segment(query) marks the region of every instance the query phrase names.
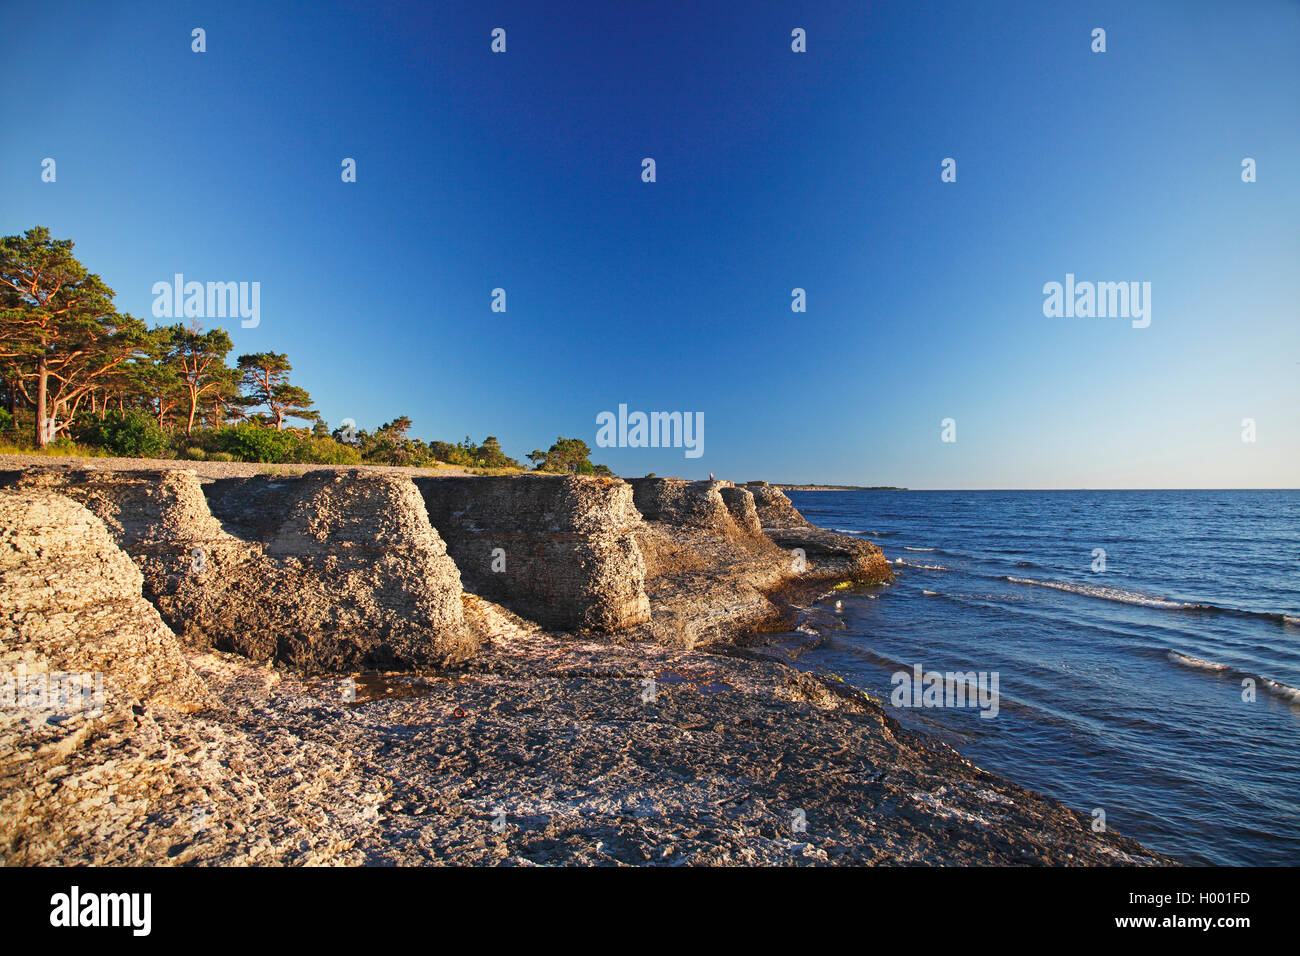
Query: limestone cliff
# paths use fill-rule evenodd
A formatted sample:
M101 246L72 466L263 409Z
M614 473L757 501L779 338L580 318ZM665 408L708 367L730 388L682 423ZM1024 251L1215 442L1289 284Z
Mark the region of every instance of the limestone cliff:
M208 703L204 688L185 660L178 641L142 594L143 575L116 545L102 521L69 498L46 490L0 493L0 591L5 597L0 621L0 673L13 674L21 668L29 675L55 672L103 675L108 697L155 702L191 711Z
M893 576L887 560L877 545L853 536L840 534L813 526L800 514L782 490L769 485L751 485L746 488L752 492L764 534L779 546L799 555L812 578L840 579L871 583L891 580Z
M667 478L632 479L635 502L646 522L637 536L647 561L647 587L653 611L651 630L657 641L687 647L736 637L748 631L776 626L784 619L783 607L773 596L792 588L812 588L841 579L873 584L893 577L883 556L876 546L809 526L777 488L764 491L760 500L751 490L723 481L689 481ZM767 528L768 521L778 521L781 527Z
M76 828L93 830L89 808L80 802L103 784L69 777L68 762L73 756L94 766L128 738L156 732L152 712L159 707L187 713L217 704L183 655L181 644L142 595L142 574L111 538L103 522L69 498L48 491L0 492L0 593L4 598L0 623L0 864L41 861ZM130 771L148 762L136 750ZM95 843L90 838L80 849L84 859Z
M613 632L647 621L651 610L643 587L645 565L634 535L642 520L633 505L631 489L622 481L591 478L528 475L515 477L459 477L415 479L433 524L442 536L469 589L547 627Z
M359 470L315 471L303 476L262 475L202 481L190 470L110 471L38 469L0 474L0 487L55 491L89 507L143 572L144 594L187 644L237 652L256 661L277 660L309 673L456 664L473 657L481 643L479 629L464 618L465 591L482 596L547 629L643 636L680 648L730 638L781 622L786 591L840 580L879 581L890 578L888 565L874 544L809 526L781 491L764 485L739 488L728 482L649 478L630 481L576 476L410 477Z
M428 519L420 496L408 479L382 474L316 472L303 477L230 479L203 486L191 472L83 472L27 474L12 482L15 488L42 487L62 492L98 514L144 574L145 592L171 627L191 644L235 651L257 661L279 660L309 672L456 663L472 655L481 639L465 622L459 573Z

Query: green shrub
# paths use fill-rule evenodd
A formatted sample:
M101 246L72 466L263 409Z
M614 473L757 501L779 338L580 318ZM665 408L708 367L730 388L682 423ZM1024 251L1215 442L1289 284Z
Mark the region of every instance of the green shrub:
M214 462L232 462L235 460L233 455L227 452L213 452L208 455L208 460Z
M299 436L292 460L296 462L318 464L341 465L359 464L361 460L360 451L356 448L336 441L327 435L305 435Z
M238 425L218 430L214 443L218 450L232 455L234 459L250 462L281 463L293 460L298 438L294 433L245 422Z
M300 430L279 430L247 422L218 430L207 443L207 460L219 460L216 455L223 452L238 460L271 464L302 463L344 465L361 463L361 455L358 449L339 442L328 436L316 435Z
M80 443L100 448L116 456L147 458L158 457L169 450L169 438L151 414L141 410L133 409L124 413L111 411L103 418L89 418L75 425L76 438Z
M187 436L182 429L177 432L177 440L182 449L198 447L206 454L221 450L221 437L226 428L216 429L196 427L193 432Z
M203 448L195 446L189 446L184 449L184 455L186 459L197 461L202 461L207 458L207 454Z

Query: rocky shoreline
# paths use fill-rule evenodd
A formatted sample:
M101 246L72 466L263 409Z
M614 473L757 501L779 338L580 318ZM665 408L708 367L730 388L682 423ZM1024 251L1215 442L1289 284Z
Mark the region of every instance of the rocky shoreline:
M319 469L300 475L233 474L202 463L0 462L1 673L51 687L53 674L100 675L103 689L84 707L14 693L0 709L0 861L9 864L882 864L1146 864L1170 862L1130 839L1091 830L1091 818L980 770L943 745L903 731L883 706L864 695L743 648L789 619L789 600L850 580L866 586L890 580L889 565L874 544L809 526L778 488L710 480L433 476L376 469Z

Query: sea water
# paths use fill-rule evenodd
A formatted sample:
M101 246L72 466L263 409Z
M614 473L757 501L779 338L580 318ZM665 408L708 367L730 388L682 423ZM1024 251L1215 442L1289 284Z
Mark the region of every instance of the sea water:
M807 610L801 628L777 642L802 667L837 675L883 700L904 725L942 739L979 766L1060 800L1095 821L1191 864L1300 865L1300 491L865 492L790 492L794 503L813 524L857 535L880 546L897 574L893 585L837 591ZM895 674L925 671L997 673L1000 699L995 720L970 707L892 708Z

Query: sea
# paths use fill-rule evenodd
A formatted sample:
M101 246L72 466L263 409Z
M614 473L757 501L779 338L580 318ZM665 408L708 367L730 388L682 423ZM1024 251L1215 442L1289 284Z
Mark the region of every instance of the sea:
M1095 829L1105 826L1192 865L1300 865L1300 491L791 491L789 497L811 523L875 542L897 574L893 584L835 590L802 610L796 628L779 637L772 652L792 657L797 666L841 679L881 700L905 727L944 741L977 765L1084 812ZM919 673L945 675L927 701L915 679ZM957 680L968 683L965 701L949 690ZM984 676L983 706L969 675Z

